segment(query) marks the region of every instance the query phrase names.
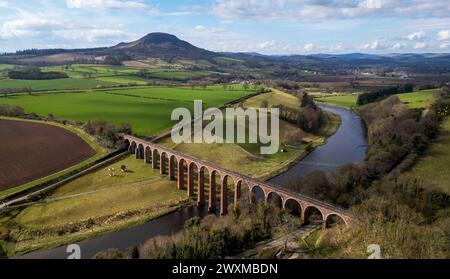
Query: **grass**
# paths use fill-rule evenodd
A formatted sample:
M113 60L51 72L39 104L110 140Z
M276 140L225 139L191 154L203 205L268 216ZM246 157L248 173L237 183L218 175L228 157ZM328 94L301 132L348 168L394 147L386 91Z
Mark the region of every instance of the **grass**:
M108 76L104 77L98 77L95 79L102 82L113 83L124 84L128 84L147 85L149 81L143 78L142 78L135 76Z
M0 89L4 89L8 88L13 89L17 89L30 88L34 91L56 90L75 89L73 90L88 89L95 88L101 86L112 85L112 83L108 82L99 81L90 79L86 79L64 78L66 79L42 80L18 80L8 79L0 80Z
M251 92L239 91L226 91L194 90L179 88L134 88L121 90L99 91L83 93L65 93L25 95L0 98L0 104L9 104L22 106L28 113L34 112L40 115L47 115L51 113L55 118L87 122L93 119L102 119L113 122L117 125L123 122L127 122L131 124L135 133L141 136L149 136L157 134L170 128L175 123L171 119L171 114L174 108L184 107L193 110L193 100L204 100L204 107L219 107L228 102L248 95Z
M264 100L268 102L269 107L276 105L283 104L283 105L293 109L299 109L300 105L298 98L292 95L273 88L270 89L273 91L268 93L259 95L247 100L244 104L245 107L249 107L260 108L262 101Z
M434 94L440 89L433 89L429 90L423 90L411 93L407 93L397 94L397 95L401 101L411 108L416 108L423 109L427 107L434 99ZM356 105L358 97L359 96L355 94L349 95L333 95L321 94L319 95L315 94L317 102L340 107L361 109L362 107Z
M403 103L404 103L411 108L417 108L421 109L426 108L434 99L434 95L440 90L438 89L433 89L429 90L423 90L416 92L403 94L399 94L397 95Z
M442 133L432 145L429 150L425 153L407 174L407 176L413 179L417 179L432 187L436 187L443 191L450 194L450 174L448 168L450 164L450 118L448 118L443 122Z
M60 176L68 173L78 168L93 162L98 159L107 154L107 150L97 144L95 140L93 139L83 131L71 126L52 122L47 122L32 120L27 120L18 118L0 117L0 119L21 121L37 123L51 125L59 127L68 130L83 139L87 143L95 150L96 154L92 157L71 167L61 171L53 174L10 189L2 191L0 191L0 198L4 198L8 196L18 192L32 187Z
M132 155L127 158L82 177L63 186L53 193L50 198L61 198L77 194L88 193L74 198L68 198L30 206L17 215L16 220L19 224L29 227L42 227L60 225L85 219L103 216L126 210L133 210L147 207L151 204L160 203L165 201L182 199L186 196L185 192L177 190L176 183L161 176L158 170L151 169L151 164L146 164L141 160L136 160ZM107 170L113 166L117 172L117 177L109 177ZM119 171L122 164L127 166L128 172L124 173Z
M101 65L89 64L74 64L72 65L55 66L41 67L41 71L55 71L62 72L66 73L69 77L74 78L88 78L102 77L116 75L127 75L139 73L139 69L131 68L120 66Z
M177 208L188 201L185 191L177 190L176 183L160 175L158 170L153 170L150 164L146 164L141 160L137 160L132 156L127 156L126 158L69 183L59 188L42 203L37 203L29 206L22 210L17 210L0 219L0 230L15 231L14 236L21 235L13 247L9 243L9 254L20 253L41 248L47 248L67 243L109 232L147 221ZM115 177L110 177L108 168L115 167L117 172ZM119 171L121 165L126 165L128 171L124 173ZM67 231L68 226L74 228ZM65 231L62 235L59 231Z
M318 103L322 103L324 104L336 106L338 107L349 108L349 109L356 106L356 104L358 96L353 94L351 95L327 96L323 97L319 97L315 99Z
M185 80L190 78L207 76L211 74L210 73L203 71L153 71L155 72L151 72L147 75L151 78L159 79L172 80Z

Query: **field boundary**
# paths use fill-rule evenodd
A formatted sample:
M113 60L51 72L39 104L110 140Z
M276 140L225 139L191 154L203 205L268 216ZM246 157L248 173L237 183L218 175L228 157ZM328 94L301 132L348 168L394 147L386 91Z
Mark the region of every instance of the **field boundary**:
M5 209L9 209L9 206L14 205L18 203L31 200L52 190L86 174L115 161L127 155L128 155L128 151L118 150L103 157L95 161L83 166L76 169L68 173L48 181L12 194L0 200L0 212Z

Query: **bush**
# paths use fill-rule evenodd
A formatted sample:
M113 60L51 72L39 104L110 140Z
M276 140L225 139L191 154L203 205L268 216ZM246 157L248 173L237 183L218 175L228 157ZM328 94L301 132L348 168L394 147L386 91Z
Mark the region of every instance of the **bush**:
M25 115L24 109L18 106L12 105L6 105L0 104L0 116L17 117Z

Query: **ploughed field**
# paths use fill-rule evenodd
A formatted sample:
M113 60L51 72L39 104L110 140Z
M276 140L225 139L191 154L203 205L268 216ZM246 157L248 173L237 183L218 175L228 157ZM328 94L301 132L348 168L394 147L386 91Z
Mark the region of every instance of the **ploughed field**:
M63 170L81 162L97 154L85 141L69 131L62 128L50 125L20 121L4 120L0 119L0 190L9 189Z

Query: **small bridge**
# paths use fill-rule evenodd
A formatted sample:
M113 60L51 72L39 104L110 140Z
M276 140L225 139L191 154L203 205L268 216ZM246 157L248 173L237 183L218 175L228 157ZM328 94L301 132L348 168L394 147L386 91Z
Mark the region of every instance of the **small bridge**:
M205 192L205 180L209 181L208 208L210 212L216 211L216 177L220 182L220 214L224 215L228 213L228 188L229 182L234 185L233 189L234 204L238 204L242 197L241 189L245 183L248 187L248 200L254 204L256 193L261 193L264 197L265 202L278 201L282 208L294 211L301 217L302 223L308 222L311 214L319 214L325 228L333 218L338 217L347 225L356 222L356 218L346 210L336 206L283 188L268 182L263 182L242 174L222 168L210 162L191 156L183 154L179 152L133 136L127 135L123 135L124 143L124 148L146 163L151 164L154 169L159 169L161 174L167 174L170 180L177 180L178 189L184 189L185 185L185 172L187 172L187 193L189 197L194 196L195 190L195 186L197 186L197 201L198 205L204 205L206 201Z

